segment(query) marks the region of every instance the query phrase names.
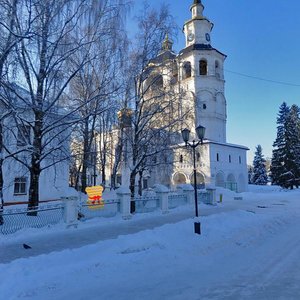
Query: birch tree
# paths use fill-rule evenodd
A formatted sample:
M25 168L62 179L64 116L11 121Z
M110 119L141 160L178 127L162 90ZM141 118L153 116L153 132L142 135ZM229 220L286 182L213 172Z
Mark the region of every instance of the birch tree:
M147 4L138 18L138 24L139 32L137 35L131 58L131 68L135 71L131 74L132 82L132 97L129 102L129 106L132 110L132 131L128 134L126 138L130 145L130 155L132 162L130 170L130 184L131 196L134 197L135 192L135 187L138 174L141 180L144 171L160 164L167 164L168 160L160 159L170 153L170 145L174 135L176 136L179 127L184 117L179 111L180 90L177 82L172 81L178 74L178 67L174 60L176 56L172 51L170 37L172 37L176 31L176 25L166 6L162 5L158 10L149 8ZM132 211L135 210L133 202L132 203Z
M46 170L69 157L67 141L67 132L70 125L73 121L71 115L60 106L60 102L72 79L89 60L88 55L83 55L76 67L70 67L69 63L77 52L81 51L82 47L91 43L79 29L79 21L87 8L84 1L56 0L34 1L27 0L23 8L21 17L17 19L18 27L21 32L30 22L31 26L31 35L29 39L22 39L16 47L19 77L14 79L18 85L26 89L11 88L11 84L5 86L13 95L15 108L23 108L23 113L19 113L16 117L17 122L30 127L30 139L25 147L17 152L22 152L26 159L21 159L18 155L14 155L9 148L4 146L6 151L19 163L27 168L30 174L28 210L35 208L39 202L39 181L41 172Z
M25 27L20 30L17 22L18 18L23 12L25 1L21 0L0 0L0 12L1 16L0 27L0 87L1 91L0 104L0 225L3 221L1 214L3 210L4 203L3 192L4 180L3 169L3 165L6 155L4 148L4 138L3 140L4 122L11 114L12 110L5 96L5 86L8 80L9 71L14 75L15 65L14 67L15 50L16 46L24 39L30 38L31 22L28 22Z
M123 81L121 72L123 63L126 58L127 38L123 29L126 16L125 8L129 6L122 1L105 1L103 2L91 1L93 9L87 16L87 20L85 24L86 32L86 36L95 36L95 41L92 47L89 51L91 59L89 63L85 65L72 80L70 92L70 97L75 99L71 101L79 107L78 112L80 118L73 136L76 140L82 143L82 150L80 154L81 161L78 167L78 172L80 175L81 191L84 192L87 185L87 172L90 166L96 169L96 164L101 166L102 178L102 183L105 185L106 178L105 173L105 167L108 149L108 133L111 128L115 118L115 114L118 109L118 104L123 92ZM98 136L97 142L96 135Z

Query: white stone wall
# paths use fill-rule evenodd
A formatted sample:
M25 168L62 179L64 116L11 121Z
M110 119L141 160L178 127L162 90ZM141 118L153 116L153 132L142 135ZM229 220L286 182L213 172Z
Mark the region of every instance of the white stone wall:
M247 179L248 179L246 155L247 148L242 146L227 144L222 144L205 141L203 145L199 145L195 151L200 153L200 161L196 161L196 168L197 172L204 176L205 182L206 185L221 186L240 192L247 191ZM193 159L191 149L186 150L185 148L175 150L175 161L173 170L171 184L174 185L179 173L182 178L185 178L185 182L181 182L194 184L191 181L191 177L193 173ZM179 156L183 154L183 162L179 162ZM221 184L220 180L220 175L223 180Z
M226 187L230 188L231 185L233 189L235 185L230 183L236 183L236 192L243 192L247 191L248 180L247 163L246 153L248 148L236 145L226 144L220 144L210 143L210 158L209 158L211 165L211 183L217 186L220 185L220 179L222 176Z
M4 200L6 203L11 202L20 202L27 201L29 192L30 175L27 169L19 163L12 159L6 159L3 166L4 174L4 188L3 190ZM54 166L42 172L40 176L39 188L40 194L40 200L46 200L59 199L64 192L69 186L69 165L67 161L61 162ZM16 177L27 177L27 187L26 194L22 195L14 195L14 181Z
M60 198L63 193L69 186L69 160L67 159L60 162L52 166L55 159L50 154L48 157L43 160L41 164L42 168L46 166L51 166L41 172L39 186L40 200L48 200ZM3 177L4 179L3 194L5 202L19 202L27 201L28 199L30 180L30 174L28 168L14 158L10 157L5 159L3 165ZM4 143L11 153L15 153L23 148L29 146L18 146L17 143L18 130L13 119L8 118L5 120L4 139ZM68 158L70 129L62 130L62 127L59 127L56 133L60 132L49 144L47 147L48 152L57 146L61 141L64 148L64 154L66 158ZM24 177L27 179L26 184L26 193L19 195L14 194L15 178ZM29 152L20 152L17 156L17 158L28 165L30 165L31 157ZM30 120L30 113L26 112L23 112L22 118ZM3 157L7 157L8 154L4 150ZM58 155L58 151L54 151L52 155ZM52 139L51 135L45 137ZM55 135L54 131L50 134ZM52 121L55 122L55 117Z

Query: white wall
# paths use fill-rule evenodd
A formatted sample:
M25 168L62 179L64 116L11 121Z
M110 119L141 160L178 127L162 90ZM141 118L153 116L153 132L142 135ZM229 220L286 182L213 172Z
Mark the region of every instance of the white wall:
M28 201L30 178L29 170L22 164L13 158L5 158L3 165L3 177L4 179L3 194L5 202L19 202ZM69 160L66 159L42 171L39 184L40 200L47 200L60 198L69 186ZM18 131L13 119L5 119L6 127L4 134L4 143L9 149L13 153L29 146L17 146L17 133ZM67 128L63 131L63 127L59 127L56 132L52 131L51 133L53 136L58 132L59 134L48 143L47 151L53 150L61 143L64 150L64 154L66 158L68 157L69 145L69 137L70 129ZM21 195L14 195L15 177L27 177L26 188L26 193ZM59 155L60 150L56 150L50 155L42 161L41 166L43 167L52 165L54 161L58 161L56 155ZM31 157L29 151L23 151L17 154L17 158L28 165L30 165ZM30 114L23 112L23 118L30 119ZM4 152L2 156L6 157L9 153ZM51 135L44 137L51 139ZM55 122L55 116L52 121Z
M247 148L242 146L227 144L216 144L212 143L210 146L210 155L212 178L212 183L216 184L216 177L218 173L223 174L225 182L231 181L233 177L237 185L237 191L242 192L247 191L248 174L247 169L247 157L246 159ZM217 153L219 157L219 161L217 161ZM229 155L231 159L231 163L229 159Z

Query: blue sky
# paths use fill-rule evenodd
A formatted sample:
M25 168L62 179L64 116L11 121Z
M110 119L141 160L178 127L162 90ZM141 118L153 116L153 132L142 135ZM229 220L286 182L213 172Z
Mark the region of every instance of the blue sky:
M215 25L211 36L213 47L228 55L225 65L226 93L228 118L227 123L227 142L245 145L250 148L248 155L248 163L252 162L256 144L262 144L263 152L266 157L272 157L272 145L276 135L276 118L280 104L285 101L290 105L295 104L300 105L300 22L299 14L300 8L300 1L294 0L285 1L273 0L250 1L232 0L202 0L205 7L204 15L210 19ZM171 12L176 19L177 24L181 27L191 16L189 8L193 0L152 0L150 5L157 6L164 2L169 5ZM228 72L232 71L252 76L282 82L292 83L299 86L292 86L251 79ZM178 39L175 43L174 47L177 52L185 46L183 33L180 31ZM141 4L142 0L135 0L136 8Z

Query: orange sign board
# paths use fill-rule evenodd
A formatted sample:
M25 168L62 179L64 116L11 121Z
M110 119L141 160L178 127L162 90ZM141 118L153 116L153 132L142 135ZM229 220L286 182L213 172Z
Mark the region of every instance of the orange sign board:
M94 186L92 187L87 187L86 190L87 195L88 193L88 198L87 203L89 208L92 209L100 209L104 207L104 203L102 197L103 187L101 186Z

